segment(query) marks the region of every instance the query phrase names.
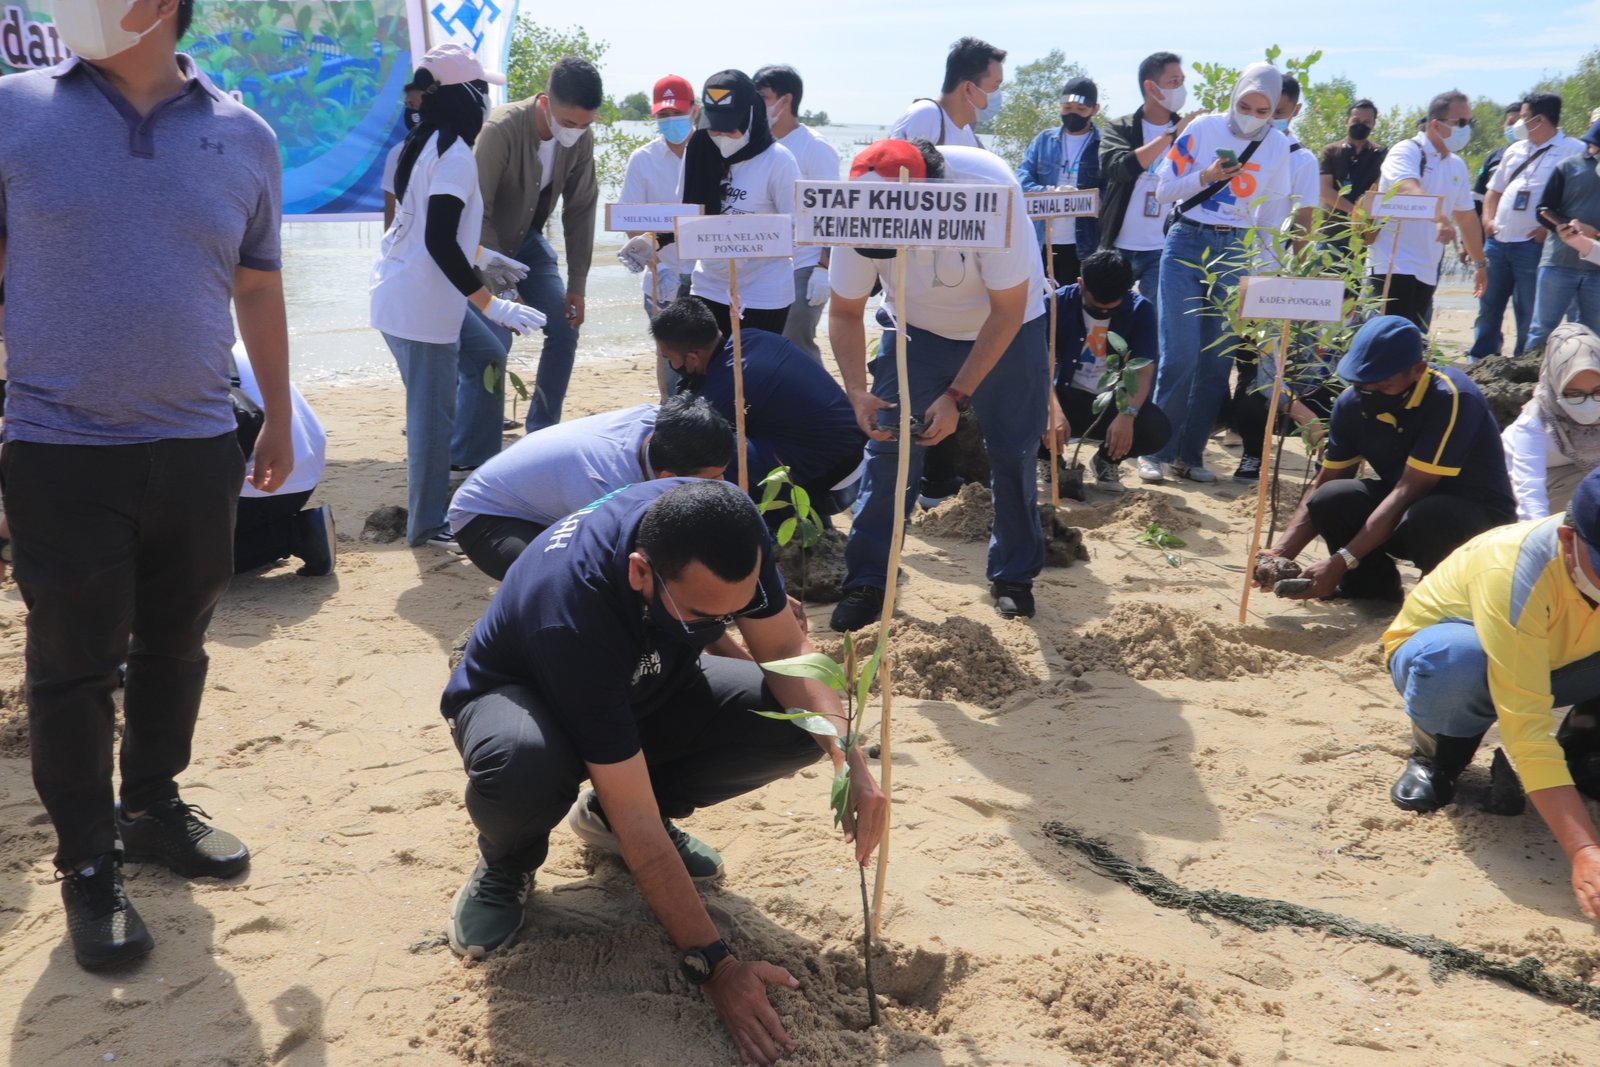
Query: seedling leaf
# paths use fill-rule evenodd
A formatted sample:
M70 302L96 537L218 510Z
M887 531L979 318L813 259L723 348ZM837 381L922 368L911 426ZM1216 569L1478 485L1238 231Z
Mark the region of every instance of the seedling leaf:
M762 669L781 675L804 678L822 682L837 692L844 692L847 687L847 681L843 672L838 664L822 653L813 653L762 663Z
M830 796L830 806L833 810L835 826L840 825L848 803L849 795L849 769L847 764L841 766L840 772L832 781Z
M791 709L787 712L772 712L756 710L755 714L768 718L783 721L789 721L806 732L822 736L839 737L838 730L832 720L824 716L807 711Z

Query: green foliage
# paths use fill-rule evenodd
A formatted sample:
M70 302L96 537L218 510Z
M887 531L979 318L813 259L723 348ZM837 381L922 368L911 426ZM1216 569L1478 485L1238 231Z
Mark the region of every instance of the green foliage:
M1148 545L1161 551L1168 564L1175 567L1180 564L1180 557L1172 550L1186 547L1186 542L1177 537L1161 524L1152 522L1136 536L1135 543Z
M651 102L648 94L641 91L630 94L623 99L619 105L619 118L623 120L648 120L651 116Z
M804 125L814 127L825 127L832 124L826 111L813 112L805 109L797 120Z
M1592 49L1580 59L1576 70L1570 74L1544 78L1530 88L1529 92L1542 91L1555 92L1563 98L1562 127L1569 135L1577 136L1585 132L1592 121L1591 115L1600 107L1600 46ZM1497 116L1494 137L1501 137Z
M809 550L819 542L825 529L822 518L815 510L805 489L793 483L788 466L780 466L767 474L758 484L762 494L757 506L762 514L789 508L795 513L783 520L775 536L780 547L786 545L799 533L801 549ZM781 496L786 489L787 497Z
M1224 114L1229 110L1232 90L1240 74L1237 68L1215 63L1202 63L1197 61L1192 64L1195 77L1188 80L1189 94L1195 105L1215 113Z
M1151 365L1152 360L1145 358L1127 359L1129 350L1126 341L1118 334L1108 331L1106 336L1107 344L1106 368L1097 383L1098 394L1092 404L1092 411L1098 415L1109 405L1114 403L1119 413L1129 413L1132 405L1132 397L1137 393L1139 371Z
M1007 161L1013 168L1021 164L1028 145L1040 131L1060 127L1060 94L1063 84L1072 77L1085 76L1087 72L1079 64L1069 61L1061 50L1053 49L1043 57L1010 71L1003 88L1003 104L989 131L992 135L991 149Z

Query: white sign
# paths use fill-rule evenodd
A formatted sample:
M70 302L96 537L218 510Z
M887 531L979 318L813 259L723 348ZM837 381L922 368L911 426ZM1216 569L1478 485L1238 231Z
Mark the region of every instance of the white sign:
M804 245L890 248L915 247L1002 249L1009 246L1013 186L993 184L960 184L940 182L897 183L801 180L795 184L795 244Z
M1394 218L1400 220L1420 220L1433 221L1440 217L1440 207L1441 197L1434 195L1412 194L1399 194L1388 196L1368 195L1368 214L1375 218Z
M1284 276L1255 276L1243 278L1240 286L1241 316L1250 319L1295 320L1333 322L1342 321L1346 282L1337 278L1307 278Z
M610 231L642 231L663 232L672 231L677 217L700 215L704 212L701 204L673 203L633 203L629 204L606 204L605 209L605 230Z
M1096 217L1099 212L1099 190L1079 190L1024 193L1029 218L1036 220L1077 217Z
M707 216L680 216L675 221L675 230L680 256L685 260L708 259L772 258L792 256L794 247L794 224L791 216L775 214L735 214Z

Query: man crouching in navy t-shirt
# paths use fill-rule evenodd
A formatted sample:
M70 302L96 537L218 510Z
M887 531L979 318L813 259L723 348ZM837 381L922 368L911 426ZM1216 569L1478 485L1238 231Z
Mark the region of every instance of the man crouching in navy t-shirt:
M751 712L806 707L845 724L837 695L822 683L765 672L758 664L814 651L789 610L765 524L749 497L727 482L671 478L625 487L549 528L513 564L445 689L442 706L469 778L465 803L479 834L480 862L456 898L449 926L450 945L459 953L478 958L515 938L534 871L546 858L550 833L564 816L585 843L621 854L651 908L680 952L683 972L705 990L745 1059L770 1064L793 1045L765 996L765 984L796 985L786 971L765 962L738 960L719 936L692 883L722 875L721 856L670 822L792 774L826 752L837 768L845 761L836 741ZM887 802L858 749L850 755L851 796L843 830L864 865L884 833ZM732 624L736 625L756 663L701 655Z

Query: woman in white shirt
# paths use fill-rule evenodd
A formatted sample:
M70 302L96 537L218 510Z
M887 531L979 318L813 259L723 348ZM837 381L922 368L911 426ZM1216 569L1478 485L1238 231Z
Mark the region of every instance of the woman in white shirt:
M1600 337L1580 324L1566 323L1552 331L1547 341L1538 385L1519 417L1503 432L1502 442L1520 520L1540 519L1565 509L1577 484L1600 463Z
M505 81L504 76L485 74L474 54L451 43L429 51L411 84L422 87L421 120L407 137L396 167L397 216L384 235L370 285L370 324L381 331L396 360L406 389L408 484L407 542L414 546L429 544L454 550L447 515L451 441L454 429L462 328L469 300L491 321L515 333L541 328L545 318L533 309L495 296L479 280L473 264L498 277L512 277L521 265L478 246L483 212L476 162L471 149L486 116L486 100L472 81ZM465 386L482 388L481 380Z

